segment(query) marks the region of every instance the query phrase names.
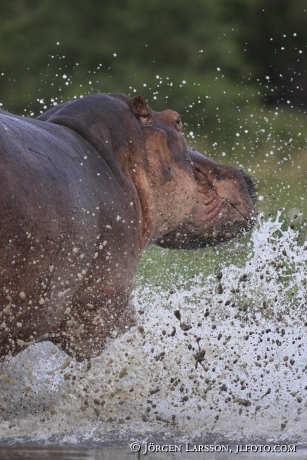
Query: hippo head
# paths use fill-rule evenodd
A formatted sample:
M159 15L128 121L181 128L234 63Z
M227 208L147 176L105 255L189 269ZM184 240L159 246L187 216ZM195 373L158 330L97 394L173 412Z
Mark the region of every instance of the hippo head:
M108 164L123 191L127 194L127 190L132 189L136 192L133 202L138 209L138 221L141 226L141 234L140 249L155 243L168 248L198 248L217 244L251 228L255 218L254 197L254 188L251 178L242 170L226 165L220 165L188 147L182 132L183 126L179 113L169 110L154 112L140 94L131 98L121 93L93 95L55 107L39 117L39 119L66 126L79 134L94 146Z
M145 227L150 235L148 241L167 248L175 248L192 249L215 245L231 239L237 235L250 229L255 221L255 192L252 180L243 170L227 165L219 164L205 157L187 146L182 131L183 126L179 114L171 110L167 110L163 112L153 112L148 106L142 96L137 96L129 101L130 109L139 120L143 128L143 134L145 141L144 153L145 159L139 194L145 220ZM136 177L134 181L137 189L141 179ZM144 193L144 182L146 182L147 193Z

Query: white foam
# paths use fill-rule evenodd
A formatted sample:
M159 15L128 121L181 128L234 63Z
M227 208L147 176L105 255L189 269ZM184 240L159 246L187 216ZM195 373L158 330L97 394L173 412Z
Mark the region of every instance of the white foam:
M12 442L24 437L46 442L74 443L86 440L101 442L138 433L138 437L158 436L162 431L165 436L197 438L207 436L221 441L221 435L227 440L260 439L272 442L277 440L304 441L307 432L306 393L307 378L306 331L306 247L298 244L296 232L291 229L283 230L279 215L276 220L260 221L243 249L247 252L245 262L239 267L233 263L223 266L218 278L214 273L205 278L201 272L188 287L184 284L170 293L149 285L141 285L135 290L132 301L139 312L137 325L124 335L111 341L100 356L92 360L90 369L67 359L64 354L48 343L35 345L2 367L2 420L0 424L1 440L10 438ZM181 321L174 314L175 309L181 312Z

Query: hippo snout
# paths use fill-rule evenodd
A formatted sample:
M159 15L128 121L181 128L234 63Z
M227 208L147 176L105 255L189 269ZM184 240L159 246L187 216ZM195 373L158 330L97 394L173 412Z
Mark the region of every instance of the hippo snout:
M255 222L256 212L255 204L256 196L255 186L252 179L243 169L239 169L232 166L218 164L206 158L197 152L189 149L189 155L192 161L197 189L197 197L195 205L187 219L179 225L176 229L157 241L157 244L163 247L193 249L216 245L232 239L238 234L251 230Z

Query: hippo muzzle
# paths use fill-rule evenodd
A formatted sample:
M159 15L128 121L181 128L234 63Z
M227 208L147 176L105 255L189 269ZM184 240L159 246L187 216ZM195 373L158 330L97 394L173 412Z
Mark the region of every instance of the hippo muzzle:
M188 148L188 153L190 157L197 186L197 194L194 206L187 219L174 230L157 241L158 245L169 248L193 249L216 245L232 239L238 234L250 230L255 222L256 211L255 206L255 188L251 177L243 170L227 165L218 164L194 151Z

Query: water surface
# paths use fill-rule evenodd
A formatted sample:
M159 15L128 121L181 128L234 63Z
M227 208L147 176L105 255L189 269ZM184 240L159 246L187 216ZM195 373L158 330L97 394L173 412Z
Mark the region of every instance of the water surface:
M204 458L204 452L153 452L143 455L144 443L180 445L186 442L217 445L256 444L305 446L307 437L307 379L306 375L307 363L306 272L307 246L298 241L298 234L290 228L283 229L281 219L260 220L248 241L237 245L233 250L246 254L239 264L221 261L218 274L213 268L208 276L208 266L191 280L183 276L170 290L144 282L138 284L132 297L137 313L137 324L124 335L112 339L100 356L87 363L77 363L48 342L34 345L1 366L0 383L0 458L90 458L167 458ZM248 452L236 455L242 458L269 458L272 454ZM274 454L274 458L298 458L306 450L295 453ZM133 453L128 446L137 440L142 446L141 453ZM209 453L210 458L227 458L224 453ZM191 252L192 263L199 252ZM163 270L163 251L161 265Z

